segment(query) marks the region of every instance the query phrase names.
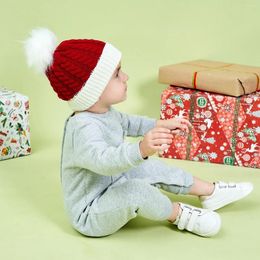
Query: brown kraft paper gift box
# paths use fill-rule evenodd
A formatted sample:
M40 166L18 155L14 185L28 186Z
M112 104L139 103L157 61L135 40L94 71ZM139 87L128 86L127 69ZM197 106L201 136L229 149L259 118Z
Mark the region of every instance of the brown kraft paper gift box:
M260 72L260 67L256 67L212 61L204 60L197 60L193 61L170 65L160 67L159 72L159 82L171 85L179 86L187 88L192 88L200 90L238 97L242 95L251 93L260 90L259 82Z

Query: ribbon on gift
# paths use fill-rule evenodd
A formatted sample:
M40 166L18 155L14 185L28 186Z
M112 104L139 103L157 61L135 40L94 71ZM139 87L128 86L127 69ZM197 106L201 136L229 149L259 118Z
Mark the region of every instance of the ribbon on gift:
M232 166L234 164L235 160L236 144L236 137L238 125L238 120L240 105L241 98L239 96L236 100L234 112L233 125L233 134L231 140L231 157L233 162Z
M197 76L200 71L196 71L193 73L192 84L193 88L196 89L197 89ZM208 71L212 70L210 69L206 66L200 65L196 65L207 69L207 70L200 70L203 71L207 71L208 69ZM221 66L220 69L222 69L226 67L232 66L232 64L228 64L228 65ZM214 69L216 69L215 67Z
M190 105L189 120L192 125L194 120L195 103L195 97L198 92L196 89L191 95L190 101ZM190 160L190 156L192 140L192 131L189 131L188 137L187 137L186 154L186 158L184 159L189 160Z
M230 165L234 165L235 160L236 146L236 136L239 122L238 121L240 106L241 97L237 97L236 99L234 111L233 125L232 129L233 133L230 141L231 154L230 155L226 157L225 161L222 163ZM189 120L193 125L194 120L195 102L197 96L195 95L200 92L196 90L191 94L190 103ZM193 158L191 158L192 138L192 131L190 131L187 137L186 152L186 160L193 160Z
M198 89L200 90L227 95L238 97L242 95L251 93L260 90L260 67L249 66L204 60L197 60L188 62L164 66L159 68L159 82L181 87Z
M253 72L253 73L256 77L257 81L256 87L257 85L256 90L257 92L260 88L259 83L260 82L259 79L259 75L258 74Z
M192 81L192 85L194 89L197 89L197 83L198 73L201 71L195 71L193 75ZM251 74L255 75L256 79L256 86L255 91L258 91L260 89L259 82L259 77L257 73L253 72L251 72ZM247 94L244 85L243 87L243 82L242 84L241 80L237 79L240 85L243 90L243 95ZM207 70L203 70L204 73ZM237 72L242 72L240 71L234 71Z

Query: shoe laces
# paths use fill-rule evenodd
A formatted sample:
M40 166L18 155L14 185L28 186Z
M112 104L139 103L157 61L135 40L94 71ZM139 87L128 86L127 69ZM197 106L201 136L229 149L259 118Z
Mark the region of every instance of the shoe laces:
M224 182L218 182L218 187L221 189L225 188L223 189L230 188L236 188L236 184L231 182L226 183Z

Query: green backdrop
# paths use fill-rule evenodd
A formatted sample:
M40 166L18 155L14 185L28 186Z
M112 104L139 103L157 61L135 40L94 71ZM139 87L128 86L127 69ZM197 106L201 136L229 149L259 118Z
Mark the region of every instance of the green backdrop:
M71 38L95 38L110 42L122 51L123 55L122 64L125 71L129 76L129 83L128 100L119 106L121 110L132 113L145 114L155 117L159 117L160 93L165 86L157 83L158 68L163 65L201 58L259 66L260 62L259 48L260 44L259 29L259 20L260 2L256 0L184 0L180 1L174 0L112 0L108 1L70 0L41 1L37 0L13 0L5 1L1 0L1 7L0 26L1 30L0 67L0 85L16 90L29 96L31 108L31 124L32 148L36 150L48 140L55 142L61 135L64 120L70 112L68 105L58 99L44 76L35 73L27 68L22 45L22 41L27 38L32 29L38 27L46 27L54 31L60 41Z
M36 27L47 27L55 32L60 41L71 38L95 38L110 42L123 52L122 68L129 76L127 101L116 106L124 112L151 116L159 119L160 105L160 94L165 87L157 82L158 68L163 65L196 59L205 59L259 66L260 62L259 50L260 46L259 25L260 1L256 0L113 0L106 1L71 0L0 0L0 85L18 91L30 97L30 115L32 155L25 157L0 162L0 258L9 260L68 259L157 259L246 259L258 259L257 254L260 228L259 221L260 214L259 201L260 191L259 170L228 166L163 159L167 163L182 167L196 175L211 180L217 179L251 181L255 184L255 190L252 196L219 211L223 221L223 228L218 236L209 240L182 232L173 231L167 223L162 224L138 218L130 222L124 229L112 236L102 239L91 239L83 237L71 228L64 212L59 177L59 162L61 141L64 121L71 112L67 104L58 99L49 84L45 76L39 75L27 68L22 43L28 36L30 31ZM179 200L199 206L198 200L189 196ZM178 198L171 194L173 201Z

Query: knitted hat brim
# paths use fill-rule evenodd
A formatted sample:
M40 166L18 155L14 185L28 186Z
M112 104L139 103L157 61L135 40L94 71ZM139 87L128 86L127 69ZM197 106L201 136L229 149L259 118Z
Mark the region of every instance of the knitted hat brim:
M121 60L122 55L120 51L110 44L106 43L104 47L103 51L96 66L88 79L80 90L73 98L68 101L70 108L74 111L82 111L86 110L95 104L99 99L111 78L114 72Z

